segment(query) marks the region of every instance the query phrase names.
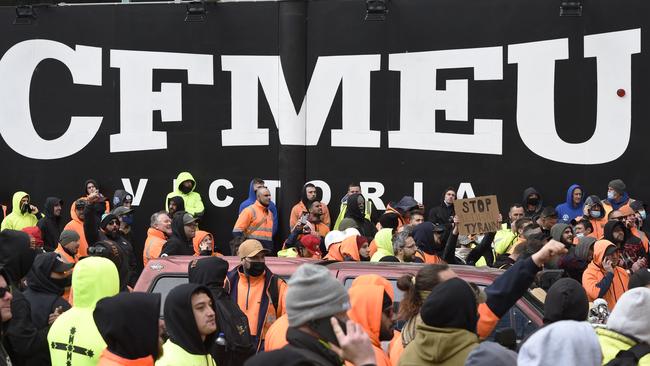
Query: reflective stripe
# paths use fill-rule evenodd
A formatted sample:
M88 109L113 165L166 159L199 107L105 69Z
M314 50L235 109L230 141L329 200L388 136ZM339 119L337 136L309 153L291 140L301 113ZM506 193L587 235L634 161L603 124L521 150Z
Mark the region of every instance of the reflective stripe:
M253 234L249 235L248 234L247 238L252 239L264 240L266 241L271 239L273 237L271 236L267 236L251 235Z

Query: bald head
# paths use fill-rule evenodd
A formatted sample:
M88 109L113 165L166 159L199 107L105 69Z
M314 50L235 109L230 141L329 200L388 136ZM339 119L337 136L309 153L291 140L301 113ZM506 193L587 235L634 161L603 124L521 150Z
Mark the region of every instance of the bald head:
M256 195L257 201L261 203L262 205L266 207L270 204L271 200L271 195L269 189L265 187L262 187L257 190Z

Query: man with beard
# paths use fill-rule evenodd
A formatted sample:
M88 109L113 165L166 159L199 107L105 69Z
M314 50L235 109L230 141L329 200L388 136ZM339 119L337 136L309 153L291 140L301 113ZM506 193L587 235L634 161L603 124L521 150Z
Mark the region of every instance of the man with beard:
M311 183L306 183L302 189L300 201L293 206L290 217L290 227L293 228L302 216L310 213L310 207L312 202L318 200L317 195L317 190L315 185ZM322 214L320 219L322 223L329 228L330 222L330 216L328 208L326 204L321 202Z
M364 236L370 240L372 240L377 232L377 228L366 217L364 213L366 210L366 199L360 194L353 194L348 196L346 208L345 217L340 223L339 230L345 230L349 228L355 228Z
M625 269L635 272L641 269L647 268L648 263L647 258L648 254L645 249L641 240L630 233L630 231L623 221L618 221L616 215L619 211L612 211L612 219L605 225L604 234L604 239L610 241L618 248L620 256L622 260L621 266Z
M265 256L268 252L258 240L250 239L243 242L239 248L238 254L242 263L227 274L230 295L248 317L250 332L258 352L264 350L264 340L267 330L274 321L285 313L285 296L287 285L282 279L272 273L265 265Z
M61 214L63 203L61 199L54 197L48 197L45 202L44 207L44 217L38 221L37 226L40 229L44 243L43 248L45 251L50 252L54 251L58 244L59 237L63 228Z
M248 239L254 239L259 241L268 251L272 251L273 247L273 228L274 216L272 212L269 208L271 201L271 195L269 190L264 187L260 187L256 193L257 200L251 205L245 208L240 214L234 226L232 233L234 237L239 236L243 236Z
M153 214L150 221L150 227L147 232L147 237L144 245L143 254L143 264L146 266L149 260L159 257L165 243L172 234L172 221L165 211L160 211Z
M121 293L115 296L102 299L97 304L93 313L93 318L99 332L106 343L107 348L102 351L99 359L98 366L126 366L131 365L136 366L153 366L155 361L162 355L162 339L163 321L159 319L161 296L157 293L137 293Z
M139 275L137 269L137 263L132 244L125 238L119 230L120 226L120 222L117 216L111 213L102 215L99 223L96 222L97 215L94 211L97 205L93 204L96 198L89 197L89 203L84 210L84 215L85 219L83 224L85 236L89 245L93 247L97 242L110 240L116 243L122 252L128 264L128 268L127 283L129 287L134 287Z
M197 219L187 212L183 211L180 211L175 214L171 224L172 230L172 234L162 248L161 256L184 255L193 255L194 253L193 241L192 240L196 234L196 230L197 226L196 221Z
M396 234L394 238L392 239L393 249L396 258L401 262L409 262L422 263L422 259L415 256L417 250L417 246L413 237L412 232L410 227L408 227L401 232Z
M182 198L184 203L184 210L196 217L201 217L203 214L205 209L200 194L195 191L196 187L196 182L192 175L188 172L181 172L175 180L176 184L175 190L167 195L165 202L165 207L168 207L169 199L177 196Z
M456 199L456 190L452 187L448 187L445 191L440 205L432 208L429 213L429 221L435 224L439 224L443 225L447 228L450 229L452 225L453 219L455 215L454 206L454 202Z

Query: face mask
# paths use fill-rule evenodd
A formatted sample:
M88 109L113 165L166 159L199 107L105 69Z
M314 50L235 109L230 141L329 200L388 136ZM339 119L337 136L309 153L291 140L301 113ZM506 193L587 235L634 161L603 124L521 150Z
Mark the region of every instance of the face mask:
M639 213L641 217L641 219L645 220L646 218L646 211L644 210L640 210Z
M590 216L594 218L600 218L601 214L601 212L599 211L590 211Z
M122 217L122 221L126 224L130 226L134 225L133 224L133 216L131 215L125 215L123 216Z
M192 188L193 187L187 187L183 185L183 186L180 187L180 191L184 193L185 194L187 194L191 192Z
M26 213L30 212L30 207L29 203L26 203L21 206L21 213L25 214Z
M578 238L580 238L584 237L584 233L578 233L574 235Z
M57 287L62 288L70 287L71 285L71 276L68 277L59 279L51 278L50 277L50 281L56 285Z
M613 191L609 191L608 190L607 195L608 200L613 200L614 198L614 196L615 192Z
M261 276L265 269L265 263L263 262L250 262L250 267L247 271L248 275L254 277L256 277Z
M527 200L528 204L536 206L539 202L539 198L530 198Z
M389 341L393 338L394 334L394 323L393 323L390 328L386 327L380 326L380 333L379 337L380 341Z

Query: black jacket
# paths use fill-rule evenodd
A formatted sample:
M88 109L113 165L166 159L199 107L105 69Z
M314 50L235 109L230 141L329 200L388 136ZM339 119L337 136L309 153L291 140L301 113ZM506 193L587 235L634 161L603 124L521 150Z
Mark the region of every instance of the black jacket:
M361 194L353 194L348 197L347 202L347 206L345 215L345 219L351 219L355 221L355 226L359 231L361 235L366 237L370 240L374 237L377 232L376 227L369 220L365 218L365 213L359 208L358 203L358 197L363 197ZM364 203L366 201L364 197Z
M137 292L129 293L122 292L112 297L104 298L98 302L93 313L93 317L98 330L107 345L108 351L127 359L133 360L151 355L156 359L158 355L158 323L160 311L161 295L157 293L141 293Z
M56 197L48 197L45 202L43 209L44 217L38 221L37 226L41 231L44 243L43 248L46 252L51 252L55 250L58 244L60 234L63 228L63 222L61 216L54 216L54 206L58 204L63 206L63 201Z
M26 278L28 287L23 293L25 297L29 302L31 306L31 315L32 321L37 328L48 327L48 316L54 312L57 307L61 306L65 312L71 307L69 303L62 298L65 288L53 282L50 275L57 260L57 253L45 253L37 256L31 269Z
M528 187L530 188L525 189L523 193L522 200L522 204L524 208L524 213L525 217L536 219L536 218L541 212L543 208L543 198L539 192L533 187ZM535 208L532 212L527 209L527 203L529 196L535 194L540 198Z
M287 331L286 339L289 344L281 349L269 352L260 353L248 360L245 364L247 366L269 366L273 365L292 366L305 366L309 365L324 366L341 366L343 363L336 353L326 347L316 338L295 328L290 327Z
M192 240L187 238L185 234L183 221L184 211L179 211L174 214L172 222L172 234L162 248L161 255L165 254L169 256L176 255L194 255L194 250Z

